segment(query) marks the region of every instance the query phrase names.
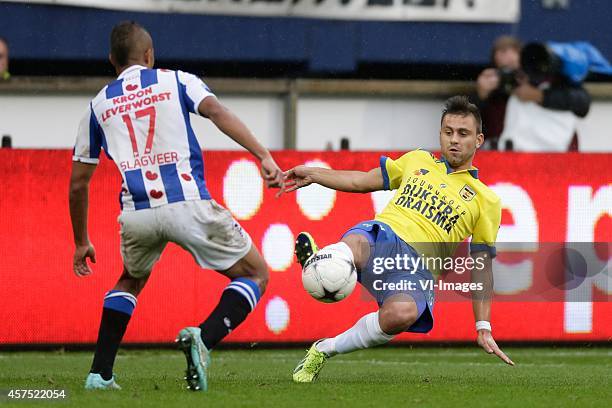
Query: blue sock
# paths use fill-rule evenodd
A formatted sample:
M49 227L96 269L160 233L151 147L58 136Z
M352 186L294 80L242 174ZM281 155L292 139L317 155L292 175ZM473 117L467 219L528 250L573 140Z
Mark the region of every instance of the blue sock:
M252 280L248 278L235 278L223 291L232 290L236 291L239 293L248 301L252 311L257 304L260 298L260 291L258 285Z
M137 300L135 296L129 293L115 290L111 290L105 295L103 307L127 314L127 315L131 316L135 307L137 303Z
M129 293L115 290L111 290L105 295L102 315L93 363L90 372L95 373L99 373L103 379L108 380L112 377L114 363L119 346L137 302L135 296Z
M258 285L252 280L248 278L238 278L233 280L223 291L220 301L208 318L199 326L202 331L202 338L205 345L210 350L234 329L245 320L249 313L256 307L261 295Z

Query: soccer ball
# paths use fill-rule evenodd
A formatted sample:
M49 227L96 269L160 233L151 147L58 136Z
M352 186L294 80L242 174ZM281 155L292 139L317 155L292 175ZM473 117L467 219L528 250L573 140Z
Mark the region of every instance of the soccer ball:
M352 292L355 286L357 279L357 274L352 261L347 255L335 249L329 248L324 248L309 259L305 264L302 275L302 282L305 290L314 298L322 302L330 303L339 301L349 296Z

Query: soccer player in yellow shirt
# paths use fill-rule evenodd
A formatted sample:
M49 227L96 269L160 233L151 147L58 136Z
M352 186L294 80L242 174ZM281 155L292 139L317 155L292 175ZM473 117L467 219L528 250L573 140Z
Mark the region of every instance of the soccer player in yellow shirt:
M444 258L452 256L460 242L471 236L470 250L472 258L480 260L471 271L473 307L478 343L487 353L494 354L510 365L515 365L498 346L492 336L490 322L493 281L491 265L495 252L495 242L501 218L501 200L478 177L478 171L472 164L475 153L484 141L481 117L477 107L464 96L456 96L447 100L442 113L440 135L441 159L422 149L408 152L396 160L381 156L380 166L368 171L344 171L298 166L285 173L285 193L315 183L340 191L366 193L379 190L396 190L392 200L375 219L358 224L345 233L341 241L325 248L342 253L353 260L360 282L377 300L380 310L362 317L353 327L333 338L316 341L293 372L294 382L313 382L329 357L386 343L403 331L426 333L433 327L433 275L424 262L412 262L413 269L398 261L403 259ZM302 266L319 250L309 233L299 233L296 242L296 255ZM316 267L324 268L329 259L321 257Z

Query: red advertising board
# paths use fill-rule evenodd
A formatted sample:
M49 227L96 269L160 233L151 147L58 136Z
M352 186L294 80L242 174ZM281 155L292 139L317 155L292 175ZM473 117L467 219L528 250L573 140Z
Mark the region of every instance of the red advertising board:
M522 243L523 255L500 254L495 261L497 294L492 319L496 340L609 340L612 336L612 281L609 270L610 243L612 239L612 154L508 154L482 152L476 157L481 179L501 196L504 207L499 241ZM0 344L43 343L91 343L95 341L104 293L111 288L122 270L118 229L120 177L113 163L103 158L91 184L90 195L89 230L98 255L92 276L78 279L71 271L73 245L68 209L68 185L71 163L68 150L4 150L0 150L0 274L2 293L0 300ZM333 304L322 304L313 299L302 289L300 271L293 255L293 236L304 229L311 232L322 246L335 242L350 226L373 217L389 198L387 193L353 194L336 192L315 186L275 199L275 190L265 190L254 160L245 152L206 152L205 157L205 177L212 196L230 210L248 232L270 266L270 283L255 312L226 340L236 342L278 342L307 341L336 334L351 326L359 317L377 308L358 288L349 299ZM212 271L199 269L189 254L169 244L139 300L124 341L140 343L171 341L182 326L199 324L216 303L228 280ZM603 266L599 274L588 273L578 284L556 296L540 295L556 280L545 267L538 267L529 243L556 243L560 242L602 242L594 253ZM474 327L469 298L445 300L443 295L435 306L435 328L427 335L403 334L396 341L465 341L474 339ZM378 165L380 152L282 152L273 153L279 165L285 169L307 162L338 169L368 170ZM396 158L400 153L385 153Z

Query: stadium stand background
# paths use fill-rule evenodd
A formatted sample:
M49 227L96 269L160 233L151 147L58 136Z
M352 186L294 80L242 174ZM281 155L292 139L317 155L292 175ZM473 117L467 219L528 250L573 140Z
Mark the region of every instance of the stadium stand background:
M542 1L521 0L521 16L516 24L440 22L346 21L305 18L286 18L175 14L148 12L131 12L51 5L0 2L0 28L11 44L14 74L22 75L111 75L112 71L106 61L108 34L118 20L135 19L148 28L154 39L160 64L201 72L209 76L262 77L331 77L426 79L473 79L482 65L487 64L491 45L496 37L503 34L512 34L526 41L590 41L608 57L612 56L612 43L605 28L609 25L609 2L602 0L570 1L567 9L545 8Z
M216 93L249 124L266 145L273 149L294 148L302 150L318 150L330 145L337 149L342 138L349 138L351 150L436 148L437 119L441 102L451 94L469 92L478 73L488 62L491 43L499 34L514 34L525 41L566 40L589 40L608 57L612 57L612 44L606 38L605 29L608 3L602 0L569 2L568 9L546 9L541 1L521 1L520 16L516 24L406 21L349 21L288 17L255 17L123 11L17 2L0 2L0 33L10 42L12 83L0 87L0 133L12 135L14 147L67 148L73 144L74 126L84 105L113 75L107 56L108 33L116 22L125 19L137 20L150 30L155 41L157 66L187 70L203 76ZM579 124L580 151L610 151L610 142L601 131L612 112L612 84L589 82L588 88L595 100L589 116ZM208 123L199 120L195 127L205 149L237 149L237 145L222 136ZM21 121L20 111L39 111L40 121ZM602 81L607 78L591 75L589 81Z
M330 145L337 149L342 138L349 138L351 150L436 148L437 119L441 102L451 94L469 92L478 73L488 62L491 44L499 34L513 34L526 41L568 41L580 39L591 42L607 56L612 56L612 43L606 41L605 29L608 2L594 1L569 2L568 9L545 8L541 1L521 1L520 16L515 24L406 21L350 21L287 17L254 17L123 11L17 2L0 2L0 26L11 47L11 71L14 82L0 88L0 133L12 135L14 147L65 148L72 146L74 127L82 107L113 75L107 56L108 32L118 20L135 19L150 30L155 42L157 67L178 68L202 75L217 94L249 124L266 145L273 149L294 148L302 150L318 150ZM590 114L578 127L581 151L610 151L608 139L601 131L612 111L612 84L590 82L588 88L595 100ZM237 145L221 135L209 123L198 121L196 130L205 149L237 149ZM41 112L40 122L21 121L19 113L29 109ZM602 81L607 78L591 75L589 81ZM54 120L61 115L65 120Z

